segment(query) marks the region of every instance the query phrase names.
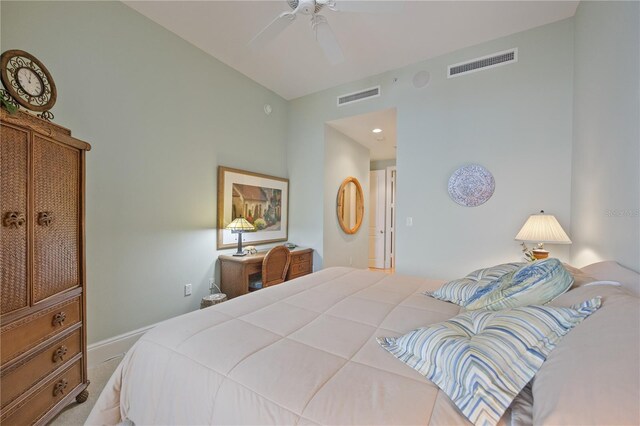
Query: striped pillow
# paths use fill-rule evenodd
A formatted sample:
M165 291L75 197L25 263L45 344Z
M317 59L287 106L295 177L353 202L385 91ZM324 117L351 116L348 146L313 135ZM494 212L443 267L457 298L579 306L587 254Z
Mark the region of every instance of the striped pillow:
M403 336L395 338L377 338L380 345L396 357L419 372L445 392L464 415L475 425L495 425L516 396L533 377L561 338L574 327L600 307L601 301L599 297L568 308L545 306L529 306L494 312L484 310L465 312L449 320L423 328L417 329Z
M473 295L487 289L488 285L506 274L516 271L527 263L506 263L487 268L479 269L472 272L463 278L451 281L445 284L434 292L425 292L424 294L440 300L451 302L459 305L464 306Z
M509 272L485 287L476 291L464 304L465 309L470 310L485 309L495 311L504 309L537 304L545 304L569 289L573 282L573 278L562 265L558 259L550 258L529 263L515 271Z

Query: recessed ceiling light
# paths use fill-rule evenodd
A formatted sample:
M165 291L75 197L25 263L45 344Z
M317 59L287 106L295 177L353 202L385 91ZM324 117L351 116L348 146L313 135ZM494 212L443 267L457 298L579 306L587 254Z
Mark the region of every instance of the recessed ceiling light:
M382 131L382 129L378 128L376 128L372 130L372 132L378 134L376 133L381 133Z

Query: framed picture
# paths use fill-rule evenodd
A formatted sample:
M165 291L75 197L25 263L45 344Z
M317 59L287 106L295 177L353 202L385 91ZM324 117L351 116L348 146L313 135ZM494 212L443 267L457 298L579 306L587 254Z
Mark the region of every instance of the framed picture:
M286 241L288 237L288 179L281 178L219 166L218 171L217 245L218 249L237 247L237 235L242 235L243 243L249 245L256 245L282 241ZM235 234L225 228L237 217L242 217L254 225L257 231Z

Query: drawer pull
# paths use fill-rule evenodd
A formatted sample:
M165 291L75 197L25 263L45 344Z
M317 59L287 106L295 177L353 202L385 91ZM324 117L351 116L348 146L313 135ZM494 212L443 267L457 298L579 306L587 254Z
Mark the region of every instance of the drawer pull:
M23 213L17 212L8 212L4 214L3 222L3 226L11 228L18 228L25 224L25 217Z
M53 316L52 323L53 326L63 325L64 322L66 318L66 316L65 312L61 312L57 313Z
M53 355L53 362L55 363L59 361L62 361L64 356L67 354L68 350L67 346L62 345L57 349L56 350Z
M37 221L39 225L48 227L51 223L53 220L53 212L39 212L38 215Z
M53 396L56 397L61 394L64 394L64 392L68 385L68 381L65 379L61 379L55 384L53 392Z

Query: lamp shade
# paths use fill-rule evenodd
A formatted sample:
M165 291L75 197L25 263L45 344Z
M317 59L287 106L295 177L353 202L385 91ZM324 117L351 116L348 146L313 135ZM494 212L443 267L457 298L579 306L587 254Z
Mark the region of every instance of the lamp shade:
M255 231L255 227L244 218L240 217L233 220L233 221L225 228L234 232L246 232Z
M571 244L572 242L557 220L553 215L545 214L542 210L540 214L534 214L529 217L515 238L515 240L519 241L541 243L564 244Z

